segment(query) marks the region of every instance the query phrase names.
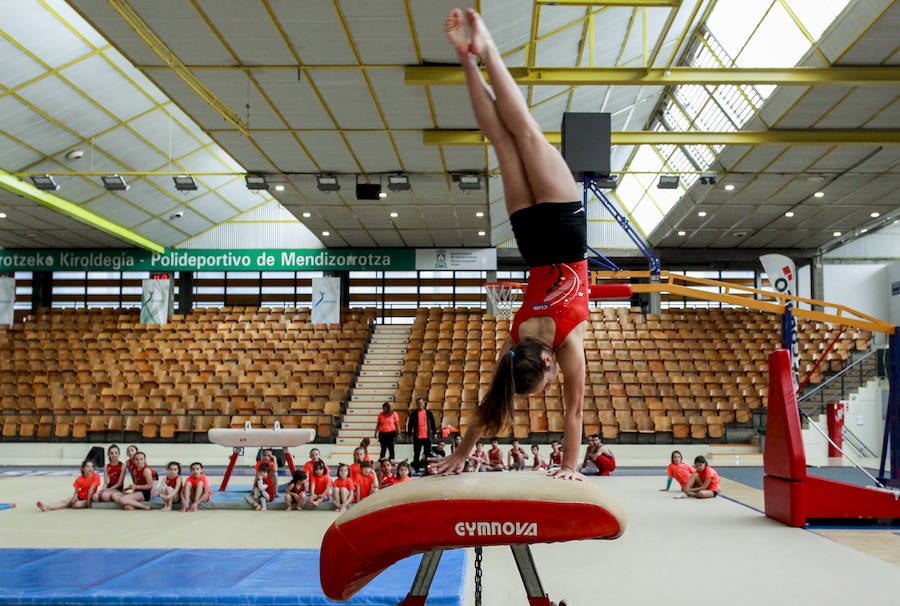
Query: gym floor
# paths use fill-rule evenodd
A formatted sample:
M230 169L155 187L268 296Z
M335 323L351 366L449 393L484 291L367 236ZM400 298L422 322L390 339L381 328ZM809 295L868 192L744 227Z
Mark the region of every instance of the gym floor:
M595 604L600 600L626 604L694 604L710 600L736 605L765 603L803 605L839 604L852 601L872 606L900 604L896 581L900 559L900 533L897 528L841 529L795 529L766 518L762 513L762 491L750 485L727 479L728 471L721 468L723 496L711 500L673 499L675 492L658 491L666 483L660 472L631 474L621 467L612 477L587 480L600 483L624 508L629 519L626 534L616 541L588 541L533 546L532 551L546 591L555 602L565 598L569 606ZM60 472L64 475L0 475L0 504L17 503L15 508L0 510L0 543L5 548L108 548L283 549L318 548L323 533L337 515L329 512L303 512L203 511L192 514L111 510L38 512L36 500L60 500L69 495L74 472ZM525 603L524 592L508 548L485 548L483 568L483 598L484 604ZM470 549L463 605L474 605L474 559ZM250 483L250 477L235 477L231 488ZM393 529L399 537L416 525L412 519L409 527ZM191 584L191 570L174 583Z

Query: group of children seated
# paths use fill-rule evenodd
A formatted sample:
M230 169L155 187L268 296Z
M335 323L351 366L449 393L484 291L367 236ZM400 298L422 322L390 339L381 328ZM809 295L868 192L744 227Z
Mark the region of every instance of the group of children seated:
M380 489L411 480L413 475L409 462L403 461L396 464L387 457L375 463L370 459L366 448L361 446L354 451L352 464L339 464L334 479L318 448L310 449L310 458L301 469L296 470L280 495L278 488L278 462L272 450L265 450L255 467L255 479L250 493L244 497L248 505L256 510L266 510L273 501L283 496L287 511L329 507L340 513ZM74 492L68 499L52 504L37 501L37 507L43 511L67 508L90 508L95 502L115 502L125 510L150 509L149 501L158 494L163 503L162 510L171 510L177 504L183 512L197 511L200 504L211 499L210 482L200 462L191 463L189 475L182 475L181 464L174 460L167 465L166 474L161 478L147 464L146 455L133 445L126 449L127 461L121 461L119 447L112 444L107 451L109 460L102 474L95 472L93 460L82 462L80 475L73 482ZM513 440L505 461L497 438L492 438L488 451L480 441L465 463L464 472L542 470L561 465L562 452L558 441L552 442L548 460L544 459L537 444L532 444L530 456L517 440ZM668 481L664 490L670 490L673 478L681 487L681 493L675 497L713 498L720 493L719 476L703 456L696 456L693 467L684 462L681 451L672 451L667 471ZM615 467L615 456L595 433L588 438L588 446L580 471L585 474L608 475ZM440 443L430 454L444 457ZM454 450L462 442L457 434L450 445ZM126 470L132 483L125 488ZM432 473L431 466L426 465L425 475Z
M81 465L81 472L74 482L74 492L68 499L52 504L45 504L39 500L36 506L43 511L67 508L90 508L99 501L118 503L124 510L150 509L149 501L158 494L163 503L163 510L171 510L174 504L179 504L182 512L196 512L200 504L211 499L210 481L203 471L203 465L199 462L190 463L190 475L183 476L181 464L175 460L168 464L166 474L161 478L147 463L147 456L133 445L126 449L127 461L120 461L120 448L114 444L109 447L107 451L109 461L104 468L102 474L95 472L94 461L88 458ZM131 479L131 485L125 487L126 469Z

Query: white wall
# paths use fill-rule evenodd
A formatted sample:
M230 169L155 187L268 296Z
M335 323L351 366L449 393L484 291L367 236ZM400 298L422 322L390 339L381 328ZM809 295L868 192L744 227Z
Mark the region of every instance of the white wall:
M883 391L887 391L887 381L872 380L857 392L850 394L845 413L845 427L858 437L872 451L880 456L883 437L884 428L883 407ZM855 453L853 448L848 447L852 457Z
M878 264L825 264L823 268L824 298L828 303L841 304L879 319L887 321L890 315L890 296L887 263Z

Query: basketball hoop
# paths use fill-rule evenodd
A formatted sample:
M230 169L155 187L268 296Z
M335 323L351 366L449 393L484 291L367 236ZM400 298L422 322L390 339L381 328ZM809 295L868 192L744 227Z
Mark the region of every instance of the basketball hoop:
M515 306L519 299L520 294L523 288L522 284L514 282L489 282L485 284L487 299L491 303L495 316L503 318L512 318Z

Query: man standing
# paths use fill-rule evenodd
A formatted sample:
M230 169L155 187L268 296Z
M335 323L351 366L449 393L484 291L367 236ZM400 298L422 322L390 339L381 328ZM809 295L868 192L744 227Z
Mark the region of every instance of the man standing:
M421 397L416 400L417 409L410 412L407 421L407 433L413 438L414 454L412 465L419 472L427 463L427 458L431 450L431 436L436 433L436 426L433 414L426 409L426 401Z

